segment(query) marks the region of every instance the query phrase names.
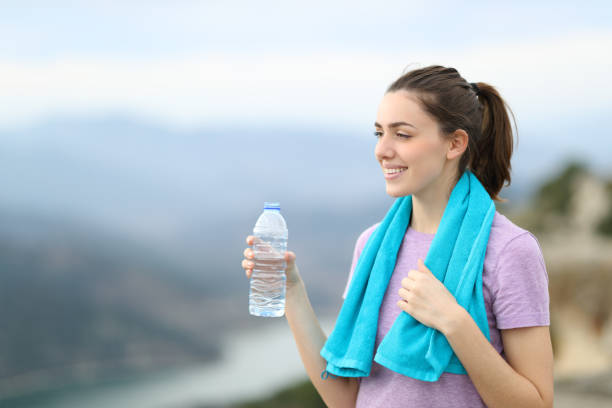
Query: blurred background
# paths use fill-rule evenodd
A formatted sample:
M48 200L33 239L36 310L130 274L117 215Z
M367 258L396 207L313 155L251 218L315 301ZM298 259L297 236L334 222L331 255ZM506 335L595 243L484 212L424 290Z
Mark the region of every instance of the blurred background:
M279 201L289 228L289 249L294 251L315 311L329 335L341 304L355 241L363 230L381 219L392 204L374 156L373 122L386 86L406 70L436 63L455 67L470 82L487 82L497 87L516 115L519 136L512 162L512 184L500 194L510 201L497 209L538 238L546 260L551 292L551 329L555 354L556 406L610 406L612 396L612 180L610 115L612 111L612 6L607 2L473 2L459 7L451 1L308 1L22 1L0 1L0 384L0 407L296 407L323 406L307 379L286 320L258 318L248 315L248 282L240 265L245 244L265 201Z

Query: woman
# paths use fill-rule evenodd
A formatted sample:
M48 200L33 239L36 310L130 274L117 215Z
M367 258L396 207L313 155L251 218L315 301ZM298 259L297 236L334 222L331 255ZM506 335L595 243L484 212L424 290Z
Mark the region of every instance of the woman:
M484 189L487 200L501 201L497 196L506 181L510 182L510 162L513 144L512 129L504 101L493 87L484 83L470 84L453 68L431 66L405 73L388 88L379 107L375 127L377 142L374 153L386 181L386 192L393 197L411 197L411 215L380 305L375 328L375 349L380 346L400 318L411 319L430 334L442 336L463 371L446 370L425 381L418 376L405 375L385 364L368 359L367 376L320 375L332 366L331 360L322 356L330 343L322 330L310 304L293 252L286 252L287 270L286 316L308 375L328 407L553 407L553 359L549 328L548 278L540 248L534 236L495 211L486 229L488 239L476 282L481 283L480 302L483 307L484 330L477 320L475 310L459 304L455 296L424 262L443 220L450 199L468 174ZM365 292L350 288L356 269L370 271L362 254L369 240L382 224L378 223L364 230L357 240L350 274L344 294L345 300L334 331L338 330L339 321L349 315L348 297L360 296ZM250 279L253 265L253 250L246 248L242 265ZM252 246L253 236L248 236L247 243ZM457 211L451 205L446 212ZM361 333L351 332L357 339Z

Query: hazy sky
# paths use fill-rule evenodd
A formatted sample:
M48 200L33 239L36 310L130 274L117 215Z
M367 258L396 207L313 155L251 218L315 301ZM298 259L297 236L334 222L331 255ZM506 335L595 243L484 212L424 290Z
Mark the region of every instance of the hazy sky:
M343 128L371 128L384 88L407 68L436 64L455 66L468 81L486 81L497 87L523 122L579 120L610 116L612 87L612 7L609 2L471 2L462 4L446 1L157 1L153 0L93 1L0 1L0 128L26 126L53 116L132 115L175 126L200 126L207 123L247 122L264 124L272 122L325 125Z

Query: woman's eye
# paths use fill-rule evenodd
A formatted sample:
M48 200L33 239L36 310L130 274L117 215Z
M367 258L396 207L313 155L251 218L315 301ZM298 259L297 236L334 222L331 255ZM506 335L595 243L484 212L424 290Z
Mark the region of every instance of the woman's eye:
M411 138L411 136L409 135L404 134L400 133L396 133L397 136L404 138ZM380 138L382 136L382 132L378 131L376 131L373 133L375 137Z

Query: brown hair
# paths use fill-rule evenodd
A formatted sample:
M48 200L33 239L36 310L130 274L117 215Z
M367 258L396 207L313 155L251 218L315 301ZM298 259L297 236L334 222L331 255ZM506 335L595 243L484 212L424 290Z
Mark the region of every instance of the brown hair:
M455 69L441 66L428 66L405 73L390 85L386 92L403 90L415 92L418 100L426 112L436 118L444 137L462 128L469 136L468 148L459 160L457 181L468 167L480 181L493 200L500 201L507 201L497 196L506 181L511 184L511 158L513 150L513 134L508 112L514 117L511 110L494 87L486 83L469 84Z

